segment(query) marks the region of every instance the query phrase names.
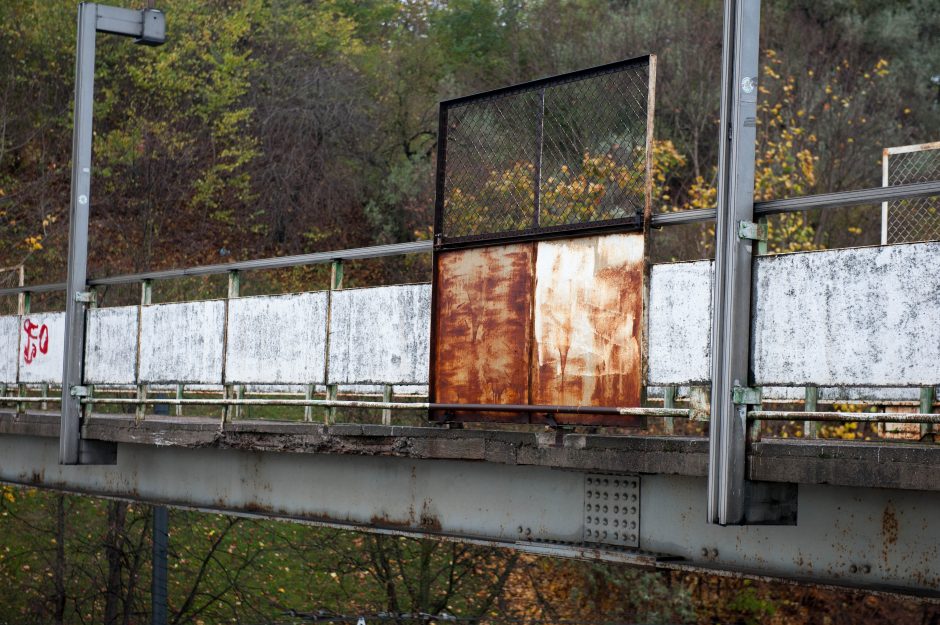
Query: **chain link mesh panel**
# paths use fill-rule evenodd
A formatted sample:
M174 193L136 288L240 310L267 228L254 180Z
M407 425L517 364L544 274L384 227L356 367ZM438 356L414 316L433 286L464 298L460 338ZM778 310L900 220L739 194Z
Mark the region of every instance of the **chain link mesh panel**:
M551 232L614 227L629 229L641 227L648 191L647 165L648 125L652 104L650 85L652 57L644 57L442 103L437 199L436 232L440 243L532 237Z
M888 201L887 224L887 243L904 243L940 239L940 197L931 197ZM940 144L930 148L895 153L889 150L885 157L888 161L887 186L940 180Z

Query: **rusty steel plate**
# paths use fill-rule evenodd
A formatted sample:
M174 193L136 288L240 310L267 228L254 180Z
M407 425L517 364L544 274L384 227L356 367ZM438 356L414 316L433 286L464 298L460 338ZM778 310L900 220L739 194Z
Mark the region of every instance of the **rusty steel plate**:
M531 316L533 285L534 244L524 243L504 246L441 252L436 257L433 363L432 401L439 403L485 404L528 404L528 357L531 341ZM492 413L471 420L506 420L508 414Z
M431 411L433 420L637 426L644 422L638 417L564 413L551 415L513 410L510 405L617 407L635 407L641 405L644 265L644 236L639 233L620 233L569 239L437 252L434 313L432 403L507 405L506 412Z
M531 404L543 405L636 407L640 405L642 380L641 369L641 339L643 312L644 240L642 233L602 235L575 239L538 242L537 252L534 307ZM556 415L557 422L610 423L611 417L579 415ZM642 420L616 417L616 425L638 425Z

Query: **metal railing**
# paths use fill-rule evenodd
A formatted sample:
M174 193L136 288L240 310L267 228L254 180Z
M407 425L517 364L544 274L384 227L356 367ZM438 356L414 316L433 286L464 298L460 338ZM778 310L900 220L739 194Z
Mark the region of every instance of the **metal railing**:
M383 410L383 421L389 421L389 411L431 409L485 412L504 410L546 414L563 413L611 414L665 418L705 419L702 411L692 408L676 408L674 404L657 407L512 406L453 404L433 404L426 402L395 402L389 388L383 392L383 401L362 401L338 399L336 390L327 387L326 399L314 399L309 392L303 400L289 397L246 397L244 391L236 395L223 391L223 397L185 398L178 392L176 397L154 397L138 392L136 397L86 397L81 399L82 405L133 405L141 412L144 405L171 405L179 407L192 405L232 407L267 406L288 406L336 408L362 408ZM430 240L359 248L138 273L89 279L89 287L137 284L148 290L153 281L226 274L237 283L239 271L267 270L326 264L333 264L334 282L338 271L341 277L343 261L428 253L433 250ZM755 203L755 215L762 216L815 209L828 209L904 199L940 196L940 181L814 195ZM929 412L884 413L828 412L815 411L815 402L803 411L748 410L748 421L805 420L807 424L817 422L940 423L940 416ZM715 208L653 215L652 226L659 227L706 222L716 219ZM16 296L65 290L65 283L55 283L0 288L0 296ZM0 393L0 403L14 403L20 405L57 402L57 398L26 396L22 386L17 397Z
M88 286L93 287L134 284L149 281L224 274L234 271L265 270L327 264L337 261L370 259L413 254L430 253L433 247L432 240L419 241L280 257L276 257L122 275L89 279ZM774 200L755 202L755 215L759 217L818 209L830 209L882 203L886 201L940 196L940 181L935 181L821 194ZM716 208L655 214L651 218L651 226L657 228L715 221ZM28 293L43 293L64 291L65 282L0 288L0 297Z

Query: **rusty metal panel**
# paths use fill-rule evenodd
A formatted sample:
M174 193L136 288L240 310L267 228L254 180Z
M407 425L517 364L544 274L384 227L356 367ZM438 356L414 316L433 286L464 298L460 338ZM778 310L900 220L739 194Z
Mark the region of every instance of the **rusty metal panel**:
M528 366L531 343L531 313L533 290L534 244L524 243L504 246L441 252L436 255L434 366L433 399L440 403L489 404L528 404ZM480 420L503 419L499 414L480 415Z
M643 310L644 238L641 233L605 235L537 243L536 263L531 403L539 405L616 406L639 406L641 397L641 350ZM586 415L577 415L579 423L591 419Z
M225 302L216 300L146 306L141 309L140 381L218 384L222 383L223 347L225 324Z
M714 269L712 261L691 262L658 265L651 268L649 315L649 358L648 375L649 383L655 385L684 384L711 381L711 364L710 341L712 312L711 297Z
M751 355L756 385L882 386L927 386L940 382L940 326L937 313L940 308L940 243L928 243L790 254L758 259L755 277L754 347Z
M16 315L0 316L0 383L15 383L17 376L17 359L20 323L20 317Z
M229 300L228 315L228 334L225 379L228 383L286 384L323 383L325 375L325 360L328 294L324 291L276 296L237 298Z
M329 337L329 383L350 384L374 383L379 384L420 384L428 382L428 368L430 319L430 284L415 284L332 291Z
M21 317L19 355L19 381L27 383L61 383L62 378L65 314L58 312L25 315Z
M87 311L87 320L84 382L94 384L132 384L136 382L136 365L138 341L138 321L139 307L134 306L94 309Z

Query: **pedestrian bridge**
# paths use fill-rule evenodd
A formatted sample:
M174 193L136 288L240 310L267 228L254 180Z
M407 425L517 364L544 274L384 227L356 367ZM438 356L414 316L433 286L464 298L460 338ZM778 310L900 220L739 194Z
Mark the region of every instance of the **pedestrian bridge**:
M90 281L93 286L137 282L143 295L140 305L92 308L87 312L81 430L95 465L59 465L60 414L55 390L62 382L64 313L25 310L0 318L0 377L5 395L0 410L0 477L4 482L155 503L379 531L496 544L537 552L677 568L710 569L932 595L940 593L940 555L933 533L940 515L938 450L931 440L935 387L939 379L940 242L766 256L755 259L751 366L760 401L750 407L746 470L752 489L748 525L723 527L706 523L712 270L711 261L654 265L651 269L644 346L647 358L642 406L601 406L605 425L565 425L561 420L591 406L533 407L528 423L446 418L455 407L427 401L431 352L431 286L419 284L343 289L342 259L430 251L420 243ZM239 298L240 272L257 265L282 266L332 262L333 290ZM150 304L152 281L224 271L231 276L226 299ZM871 441L825 438L830 421L861 423ZM0 292L16 297L26 288Z
M726 1L717 208L653 214L653 149L656 59L650 55L440 103L434 241L87 279L95 33L122 34L151 45L165 41L163 14L82 3L79 8L70 226L67 283L0 288L0 299L16 302L16 314L0 316L0 482L174 506L509 547L538 553L810 581L940 597L940 471L933 431L940 367L940 242L925 242L767 256L767 218L781 213L885 203L883 213L940 193L938 180L755 203L759 1ZM344 289L345 261L431 253L431 283ZM651 265L649 244L662 227L715 220L715 261ZM246 272L330 263L330 289L242 298ZM153 283L227 273L227 298L153 303ZM141 298L134 306L104 306L99 289L137 284ZM33 307L32 295L65 291L64 311Z

